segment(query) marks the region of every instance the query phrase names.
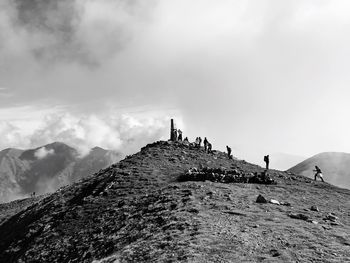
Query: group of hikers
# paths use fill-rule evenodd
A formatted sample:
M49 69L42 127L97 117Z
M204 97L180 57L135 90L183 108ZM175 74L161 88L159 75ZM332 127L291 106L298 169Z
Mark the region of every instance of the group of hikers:
M183 140L183 134L181 130L180 129L176 129L174 123L172 119L171 118L171 123L170 140L173 141L182 142L186 144L191 145L199 149L201 148L202 140L202 138L197 136L194 142L195 143L190 143L188 137L185 137ZM210 154L213 153L212 146L212 144L208 141L209 140L205 137L203 141L203 145L204 149L205 152ZM228 157L228 158L232 159L233 158L231 154L232 150L229 146L226 146Z
M182 142L189 145L193 145L197 148L200 149L202 141L202 137L197 137L194 143L190 143L187 136L183 140L182 137L182 132L180 129L176 129L174 125L173 119L171 119L171 129L170 140L173 141L177 141ZM203 143L204 149L206 153L212 153L212 144L208 141L206 137L205 137L203 141ZM322 172L320 168L316 165L315 168L314 172L316 172L314 176L314 180L317 181L318 176L320 178L322 182L324 182ZM269 155L265 155L264 158L266 173L269 169L269 165L270 159ZM233 157L231 153L232 153L232 149L228 146L226 146L227 154L229 159L232 159Z

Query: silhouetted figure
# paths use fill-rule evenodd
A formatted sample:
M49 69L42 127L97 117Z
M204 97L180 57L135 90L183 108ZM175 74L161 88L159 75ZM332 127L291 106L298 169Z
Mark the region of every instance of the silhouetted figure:
M175 141L176 140L174 131L175 129L174 121L175 120L171 119L171 123L170 134L170 139L171 141Z
M188 137L185 137L183 141L186 143L189 143Z
M199 147L201 147L201 143L202 141L201 137L198 137L199 141Z
M314 175L314 180L316 181L318 176L319 178L320 176L321 181L324 182L322 173L321 169L317 166L315 166L315 170L312 170L316 172L315 177Z
M204 148L205 152L207 152L208 144L209 143L206 137L205 137L203 142L204 144Z
M212 144L208 142L208 153L212 153Z
M266 164L266 170L270 169L269 168L269 155L265 155L267 156L264 156L264 161Z
M232 158L231 155L232 149L228 146L226 146L227 151L228 155L228 158L232 159L230 158Z
M179 128L178 131L178 141L182 141L182 132Z

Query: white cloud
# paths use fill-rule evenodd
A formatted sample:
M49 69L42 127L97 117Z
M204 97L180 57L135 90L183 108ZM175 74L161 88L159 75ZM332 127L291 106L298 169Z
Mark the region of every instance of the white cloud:
M32 148L37 147L57 141L65 143L77 149L83 155L87 154L91 148L98 146L106 149L115 150L125 154L133 153L137 151L146 144L161 139L167 139L168 133L169 118L161 114L150 116L119 114L109 114L105 113L100 115L92 114L88 115L74 114L67 112L49 113L43 119L36 115L35 109L33 112L36 125L21 125L21 123L26 124L26 120L12 122L10 121L4 121L0 122L0 135L3 139L0 143L0 149L9 147L24 148ZM34 155L40 159L54 153L44 148L40 148ZM27 113L28 117L31 114Z
M50 155L53 155L55 153L54 149L46 149L46 147L42 147L40 148L36 151L34 152L34 156L38 159L43 159Z

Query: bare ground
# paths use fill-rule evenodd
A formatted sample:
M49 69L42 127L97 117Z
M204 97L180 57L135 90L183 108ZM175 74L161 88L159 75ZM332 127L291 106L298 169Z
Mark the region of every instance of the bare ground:
M36 200L33 205L20 207L16 210L1 210L4 220L0 227L0 262L350 262L350 191L300 176L272 170L269 175L277 181L277 185L246 184L227 184L208 181L200 182L178 182L178 177L192 167L224 167L228 169L236 169L245 174L264 171L261 167L241 161L228 159L224 153L207 154L203 151L178 144L159 142L146 147L140 152L82 181L42 199ZM256 203L256 198L260 194L266 198L290 203L290 206L267 203ZM316 205L318 209L310 209Z

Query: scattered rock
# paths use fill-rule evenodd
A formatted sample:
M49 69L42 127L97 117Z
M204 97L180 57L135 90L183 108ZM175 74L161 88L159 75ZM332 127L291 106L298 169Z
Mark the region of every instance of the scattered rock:
M276 200L272 199L269 201L269 202L273 204L280 205L280 202Z
M306 215L302 214L298 213L300 214L289 214L289 217L296 219L307 221L309 220L309 217Z
M270 250L270 252L273 257L277 257L281 255L281 254L277 249L274 249Z
M314 205L312 206L311 206L310 210L313 211L319 212L319 208L315 205Z
M272 179L270 177L265 171L260 174L256 173L255 174L249 173L244 173L238 169L228 170L222 167L218 168L213 168L205 167L200 169L193 167L179 177L178 181L207 181L225 183L243 183L266 184L276 184L276 182Z
M284 202L282 201L281 200L280 205L289 206L290 206L292 205L288 202Z
M267 199L261 195L259 195L256 200L256 203L268 203Z
M330 213L324 218L323 219L323 220L327 220L332 221L334 222L338 220L338 217L331 213Z

